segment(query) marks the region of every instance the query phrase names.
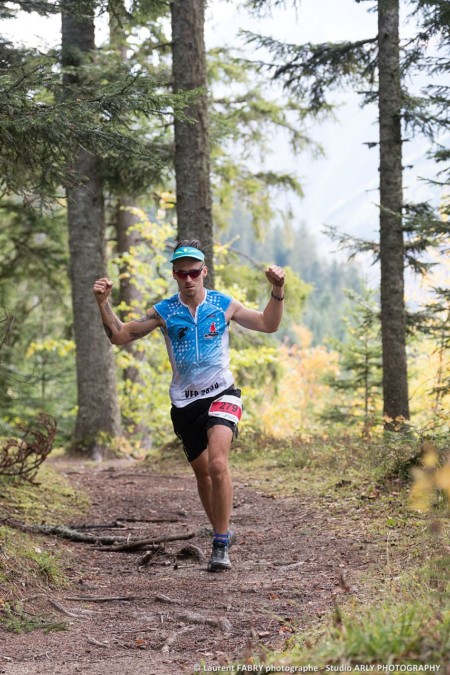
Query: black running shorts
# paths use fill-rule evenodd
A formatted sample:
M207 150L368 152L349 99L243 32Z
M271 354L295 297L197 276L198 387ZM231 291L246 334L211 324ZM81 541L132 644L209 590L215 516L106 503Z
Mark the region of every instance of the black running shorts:
M236 389L232 386L227 389L211 397L201 399L193 402L184 407L179 408L172 405L171 412L171 417L175 433L182 442L184 451L188 460L191 462L199 457L206 448L208 443L207 430L215 425L222 425L232 429L234 436L237 437L237 424L221 417L213 417L208 414L212 402L218 398L225 395L232 395L241 398L241 389Z

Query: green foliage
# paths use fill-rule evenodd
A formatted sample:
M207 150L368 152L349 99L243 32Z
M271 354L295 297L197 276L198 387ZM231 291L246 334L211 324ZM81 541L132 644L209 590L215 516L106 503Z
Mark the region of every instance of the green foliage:
M373 566L362 574L354 570L350 574L351 586L342 574L341 586L345 593L335 592L334 611L289 640L282 652L264 655L263 672L269 672L272 665L286 668L313 665L324 671L333 664L337 672L356 671L359 664L447 664L450 648L450 615L448 602L450 590L448 539L448 521L438 523L407 508L408 496L397 476L388 478L388 466L380 464L389 457L391 468L399 458L430 452L430 445L423 436L412 434L408 437L388 434L366 441L344 436L306 438L302 436L278 439L245 429L234 446L232 460L239 475L252 477L252 484L275 498L299 492L312 510L316 505L326 509L332 523L342 518L344 530L363 546L387 538L381 549L387 548L387 559L373 555ZM444 463L448 452L448 436L432 446ZM450 488L450 465L441 463L446 468L447 492ZM442 481L444 473L435 475ZM256 655L253 663L260 663Z
M164 344L158 331L133 346L138 351L133 354L122 348L116 348L118 366L121 373L120 384L121 405L124 416L128 421L128 431L132 433L134 428L143 422L149 427L155 443L161 443L172 433L169 415L168 394L171 371ZM113 261L119 272L125 261L128 275L138 290L141 297L140 306L128 307L118 305L117 309L123 313L126 319L137 318L158 301L177 290L171 275L171 267L167 264L169 244L174 235L174 228L164 220L150 221L144 212L140 212L141 220L132 229L139 233L139 243L123 256L117 256ZM245 330L233 323L231 330L231 367L239 385L245 387L248 412L257 415L257 402L261 398L264 385L271 381L275 387L281 372L277 357L277 341L274 337ZM264 276L264 267L261 263L258 269L236 263L236 254L230 253L228 247L218 245L215 250L216 288L244 302L249 307L264 307L269 300L270 287ZM309 288L288 268L287 281L290 290L286 298L286 313L297 316L302 311ZM134 382L123 376L131 368L137 368L142 382ZM165 206L171 203L168 194Z
M337 613L337 626L328 630L326 637L319 639L313 647L298 646L282 656L283 663L297 666L309 663L317 664L321 668L332 665L350 669L360 664L443 664L448 656L450 645L450 613L442 605L437 607L429 598L426 593L413 602L401 602L390 599L374 607L366 608L359 616L355 613ZM277 663L281 660L278 654Z
M22 603L18 602L12 603L6 603L0 611L0 625L7 631L17 633L27 633L38 629L42 629L46 633L53 631L67 630L67 625L62 622L58 622L39 616L31 614L25 610Z
M270 52L272 59L258 62L259 67L269 73L276 84L282 83L286 91L297 98L298 102L315 114L330 111L329 96L334 90L350 87L364 93L366 104L378 99L377 69L378 49L378 36L351 42L312 44L287 44L268 36L262 36L247 32L243 34L249 44ZM439 77L448 71L448 48L450 40L450 26L448 4L442 0L411 0L417 25L416 34L402 45L402 120L407 131L424 135L434 143L433 154L438 161L447 163L440 173L448 174L448 154L442 146L442 137L450 129L449 104L449 88ZM406 232L405 261L417 272L424 273L427 268L426 252L432 247L440 246L443 236L448 238L448 228L437 218L435 206L419 204L406 207ZM340 245L356 252L369 251L377 258L379 254L378 244L334 233ZM419 71L428 75L427 84L418 92L412 92L415 76ZM270 3L261 1L250 4L270 7Z
M6 19L7 18L12 18L16 15L17 9L29 13L34 12L45 16L52 13L58 13L60 9L59 3L51 0L15 0L12 2L3 4L0 8L0 18Z
M340 423L346 426L356 424L362 427L363 435L368 436L371 430L380 420L381 388L382 367L381 360L381 346L378 305L374 302L374 293L368 290L364 295L359 297L348 291L347 296L352 302L352 309L347 322L348 328L346 341L340 343L336 341L332 342L334 349L338 351L340 371L337 376L333 375L327 378L327 382L337 393L338 402L324 411L320 417L334 424Z
M345 288L361 293L363 285L358 268L353 265L331 262L321 256L317 250L315 239L304 226L295 229L290 222L272 227L261 241L256 237L248 218L241 210L237 209L234 214L231 226L221 233L221 240L232 242L229 246L244 262L248 260L253 264L259 265L260 260L291 268L295 276L302 279L303 290L296 287L291 288L291 279L287 280L286 307L288 320L283 321L279 334L281 338L287 337L294 343L297 339L290 325L302 321L313 333L313 344L320 344L327 338L344 339L346 332L344 318L346 299ZM299 305L295 307L295 299L299 298Z
M125 164L139 157L141 174L151 177L161 161L152 144L136 123L138 119L148 118L164 123L173 119L173 114L183 115L183 110L196 96L196 92L177 95L158 92L158 83L145 72L131 72L123 63L118 77L110 77L101 59L99 66L92 62L65 68L66 79L77 73L76 95L66 96L66 81L62 83L56 55L42 56L36 52L15 50L2 43L0 51L3 57L0 62L0 154L3 169L0 173L0 188L9 193L24 194L32 192L44 198L54 197L62 186L68 186L83 180L83 176L76 176L70 169L74 154L79 146L86 147L99 156L116 161L116 172L120 162Z
M158 443L163 442L171 430L168 393L171 369L160 331L156 331L147 338L133 344L133 351L116 346L116 360L120 375L118 379L121 410L127 426L127 431L138 445L140 439L134 435L134 430L142 423L149 429L154 441ZM133 213L140 219L131 229L139 235L137 244L124 254L113 258L112 263L117 276L125 274L138 291L141 300L132 307L118 304L118 283L114 295L118 310L126 320L141 318L154 304L175 291L167 253L175 236L175 228L165 219L173 206L170 193L166 193L160 203L161 211L158 218L152 221L143 210L133 209ZM134 369L139 373L139 381L134 381L127 376L127 372Z
M354 85L363 81L373 82L377 48L377 37L353 42L326 43L318 44L307 43L302 45L289 44L278 41L270 37L257 35L249 32L243 32L246 41L260 49L268 50L273 56L274 61L270 64L260 62L260 66L271 73L274 80L280 80L287 91L297 96L299 100L307 102L312 114L328 112L332 109L327 98L328 92L347 84Z
M296 6L300 4L298 0L245 0L245 6L254 11L258 14L262 14L269 11L273 8L281 7L285 7L288 3Z
M208 76L213 94L210 103L210 131L212 178L215 199L214 208L215 222L219 228L224 228L231 216L234 207L238 204L246 209L251 216L254 229L261 234L266 223L273 219L277 206L277 195L281 190L302 194L301 186L294 176L286 173L249 168L250 163L257 155L261 160L273 151L272 144L273 134L283 132L288 135L293 149L298 152L306 148L319 152L305 129L306 112L298 103L290 99L280 101L266 95L264 79L256 67L229 49L217 48L208 52Z
M71 324L71 306L67 268L68 255L66 234L63 224L64 212L62 208L39 210L12 199L2 201L3 225L0 235L0 304L4 315L12 318L0 352L0 370L2 383L0 387L0 427L5 434L12 435L16 422L30 422L36 417L36 410L44 410L57 419L59 438L66 437L72 424L76 398L74 375L74 348Z

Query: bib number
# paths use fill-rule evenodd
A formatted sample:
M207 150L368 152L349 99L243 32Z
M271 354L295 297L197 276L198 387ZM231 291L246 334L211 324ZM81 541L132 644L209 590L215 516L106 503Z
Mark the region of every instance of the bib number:
M240 421L242 413L242 402L240 398L232 395L224 395L213 402L209 409L209 414L210 416L223 418L236 424Z

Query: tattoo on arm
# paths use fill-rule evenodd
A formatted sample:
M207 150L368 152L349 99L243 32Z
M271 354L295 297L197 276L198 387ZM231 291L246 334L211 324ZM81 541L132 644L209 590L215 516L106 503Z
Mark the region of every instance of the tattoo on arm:
M152 312L154 313L148 314L138 319L137 318L137 322L141 322L143 323L150 320L155 320L160 318L160 316L156 311Z
M152 329L148 330L146 330L138 332L130 332L130 340L136 340L145 336L152 332Z
M108 302L105 306L105 310L107 314L111 317L112 322L114 326L117 330L119 333L121 330L122 326L120 322L114 313Z
M112 331L110 327L104 323L103 322L103 326L106 334L110 340L112 340L111 339L113 335Z

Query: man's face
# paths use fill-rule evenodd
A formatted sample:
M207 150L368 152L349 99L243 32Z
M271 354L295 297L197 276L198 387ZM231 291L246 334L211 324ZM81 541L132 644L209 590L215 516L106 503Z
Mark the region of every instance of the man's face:
M177 282L180 292L190 297L194 296L198 290L203 289L203 280L207 273L207 269L204 263L196 259L187 257L176 261L173 264L173 275ZM190 272L192 272L194 276L191 276ZM201 273L196 276L198 271Z

